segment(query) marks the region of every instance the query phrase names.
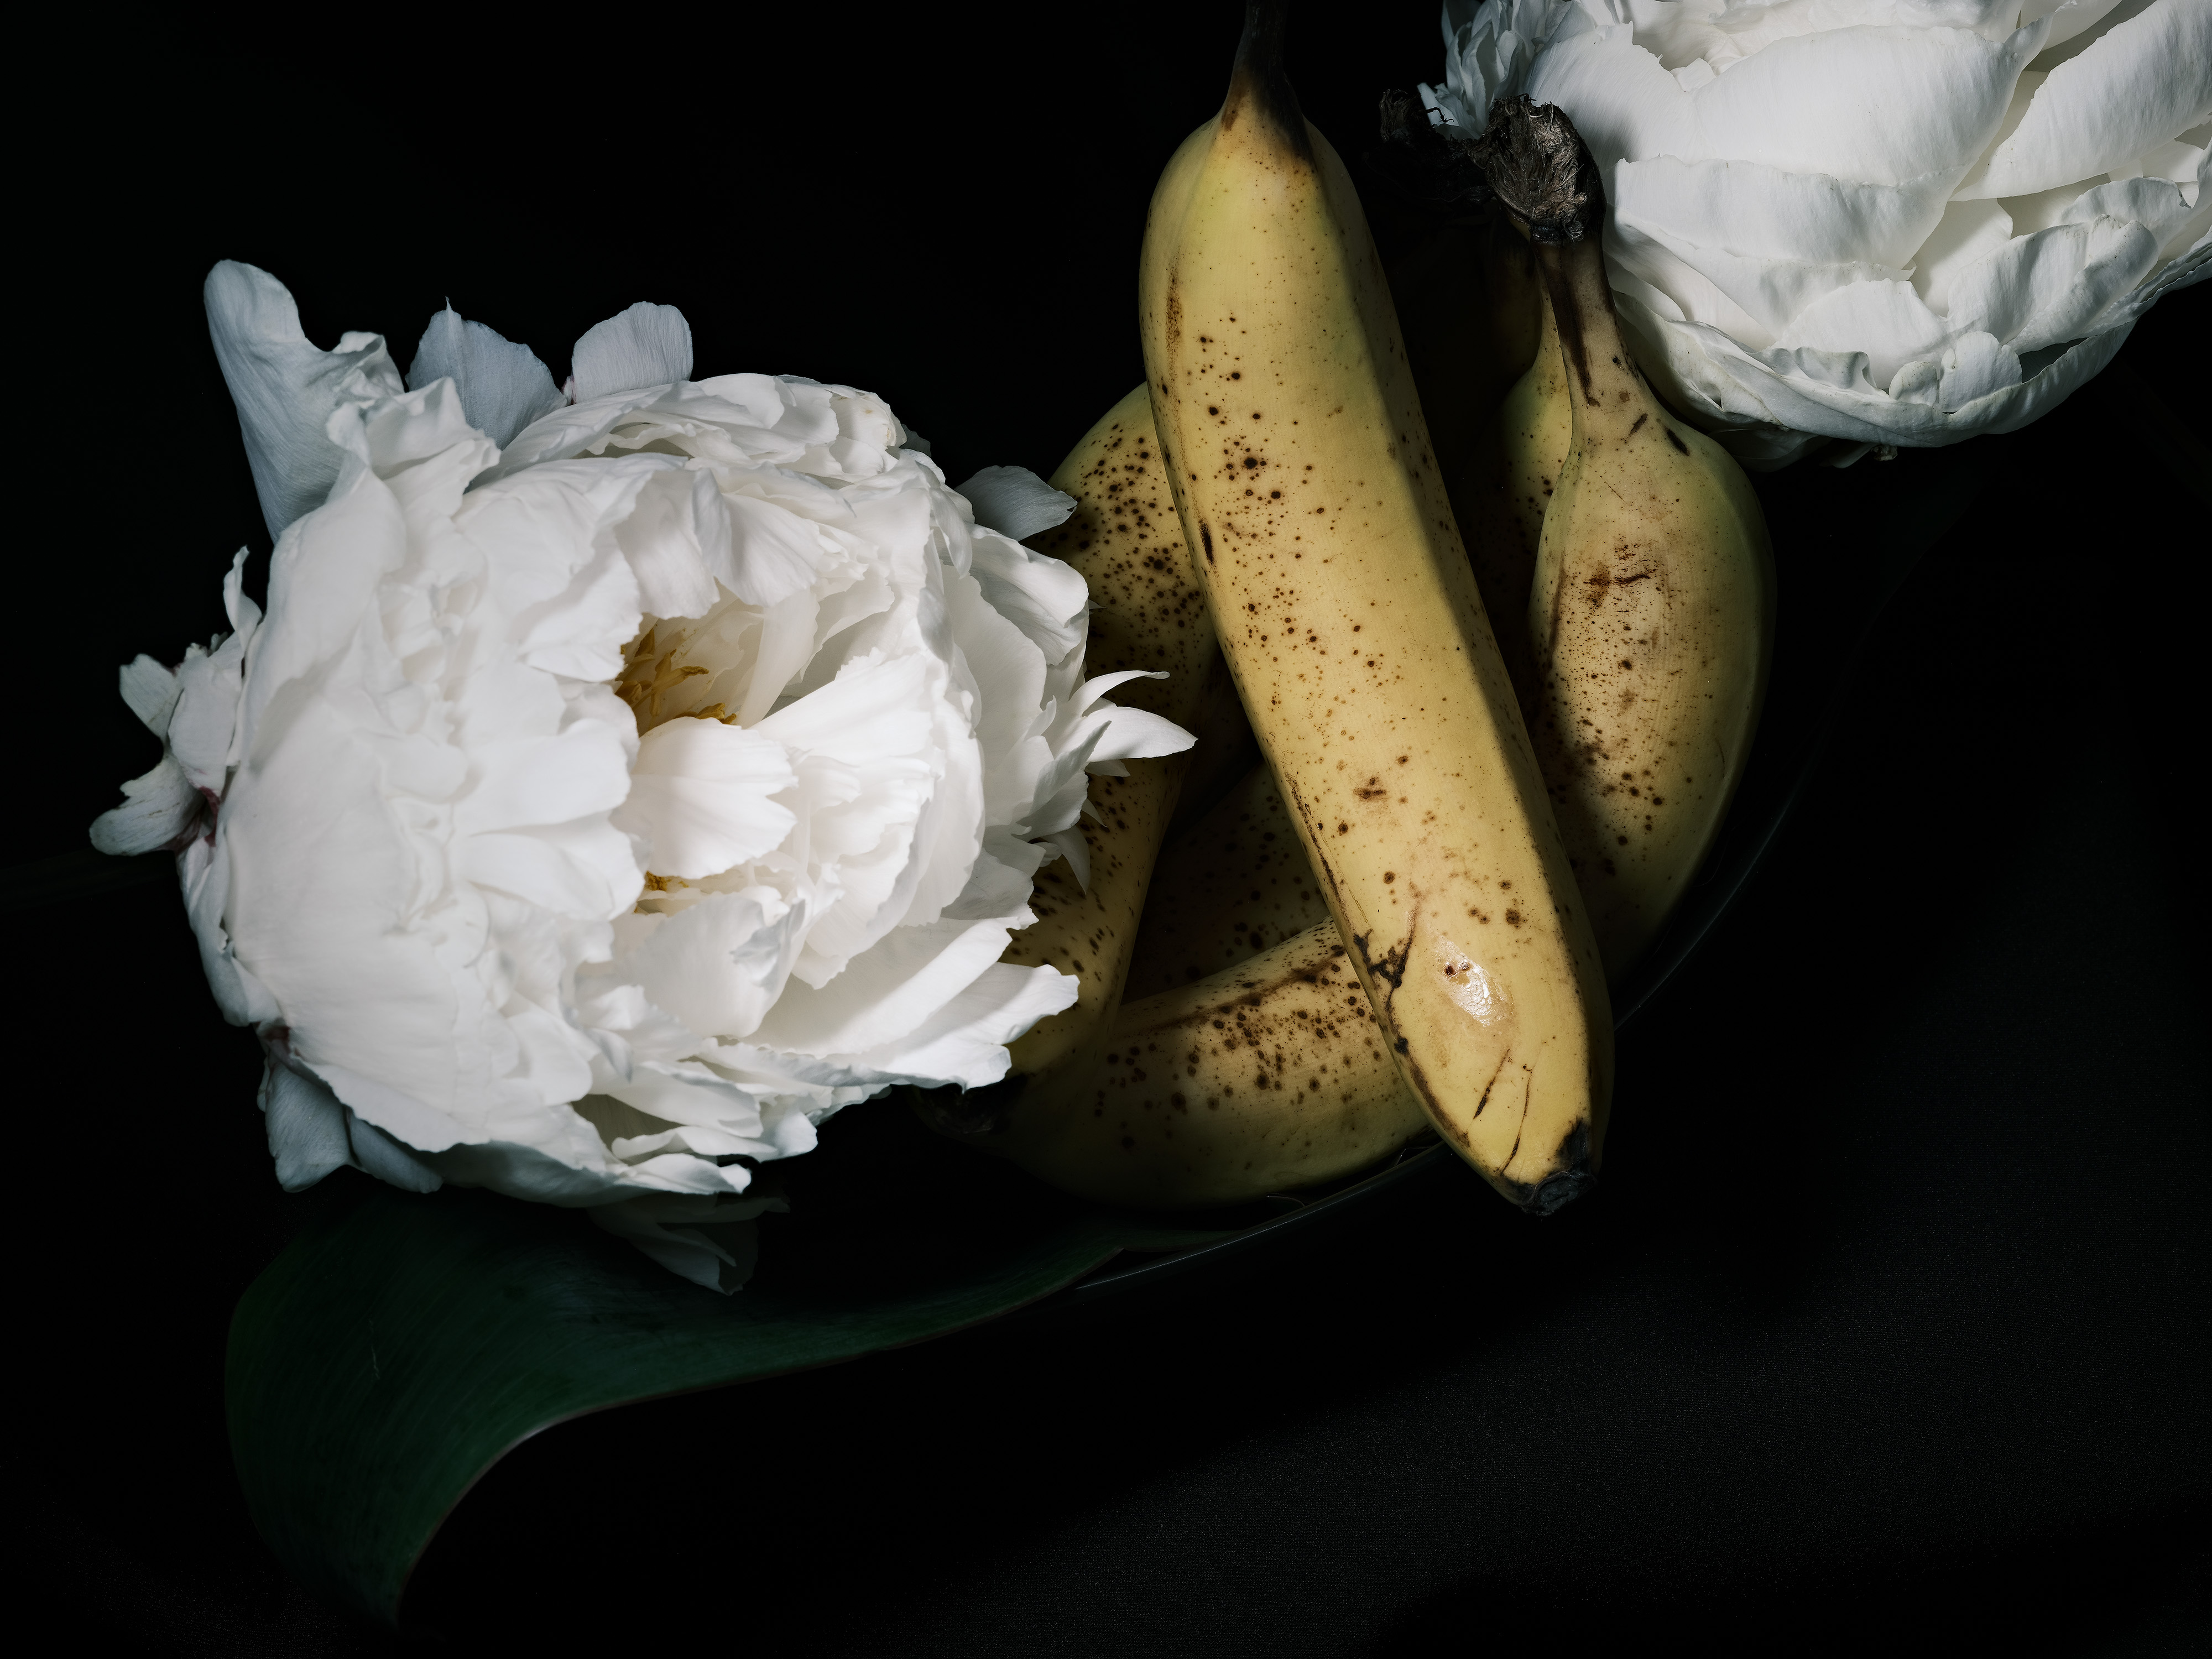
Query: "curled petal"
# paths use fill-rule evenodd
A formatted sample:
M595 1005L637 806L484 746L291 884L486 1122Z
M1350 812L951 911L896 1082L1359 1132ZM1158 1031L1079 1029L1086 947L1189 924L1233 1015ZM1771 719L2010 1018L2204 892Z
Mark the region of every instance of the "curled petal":
M191 830L204 806L204 799L173 757L166 755L150 772L123 784L125 803L100 816L92 825L89 837L95 850L113 855L131 856L173 847Z
M283 285L255 267L228 260L217 263L205 281L204 296L216 357L235 405L264 520L272 536L322 502L338 475L342 456L324 431L331 413L346 399L396 393L403 388L380 337L346 333L335 352L325 352L307 341L295 303Z

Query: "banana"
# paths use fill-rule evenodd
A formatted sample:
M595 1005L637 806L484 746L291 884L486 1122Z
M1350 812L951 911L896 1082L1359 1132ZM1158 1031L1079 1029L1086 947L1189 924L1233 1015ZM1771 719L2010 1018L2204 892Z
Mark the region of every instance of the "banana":
M1212 657L1206 685L1190 719L1180 722L1195 738L1176 810L1165 834L1170 844L1205 816L1261 762L1259 749L1225 663L1216 651ZM1203 597L1193 575L1189 590L1202 608Z
M1424 1113L1401 1080L1333 923L1326 921L1226 970L1120 1007L1097 1067L1079 1077L1065 1066L1015 1094L997 1085L962 1097L921 1097L923 1118L941 1133L1010 1159L1031 1174L1087 1199L1150 1209L1229 1205L1346 1176L1389 1155L1428 1127Z
M1571 436L1543 522L1526 621L1540 682L1529 721L1557 818L1609 973L1618 978L1650 945L1717 835L1752 742L1771 660L1776 586L1764 516L1743 471L1716 442L1668 414L1637 369L1620 332L1599 243L1605 203L1595 165L1565 114L1522 97L1500 103L1477 149L1501 202L1529 228L1543 279ZM1535 408L1522 453L1540 466L1556 435L1541 424L1549 393L1532 389L1521 403Z
M1094 599L1085 669L1094 675L1139 667L1169 671L1166 681L1128 681L1113 693L1116 700L1188 726L1201 706L1218 655L1164 474L1146 389L1140 386L1123 398L1079 442L1049 482L1077 498L1078 507L1065 523L1031 539L1038 550L1066 561L1086 576ZM1082 1076L1096 1066L1118 1006L1151 872L1188 766L1186 754L1128 763L1127 777L1092 776L1088 787L1093 809L1079 823L1090 852L1087 888L1065 861L1039 871L1030 905L1039 920L1014 936L1002 960L1022 966L1049 963L1079 977L1079 1000L1012 1043L1010 1077L1017 1088L1066 1070Z
M1348 1176L1389 1154L1428 1126L1389 1059L1386 1042L1332 922L1325 921L1227 970L1123 1006L1114 1024L1112 1042L1078 1110L1012 1127L1006 1148L1024 1167L1085 1197L1146 1207L1171 1208L1231 1204Z
M1131 763L1127 779L1095 778L1090 787L1102 817L1082 824L1091 858L1087 893L1062 864L1040 872L1032 904L1040 920L1015 937L1005 959L1027 965L1048 961L1080 976L1079 1001L1015 1042L1008 1079L960 1097L944 1091L915 1097L917 1112L933 1128L1085 1197L1152 1208L1220 1205L1337 1178L1386 1156L1425 1127L1419 1108L1404 1091L1327 915L1314 907L1304 851L1283 827L1284 871L1304 878L1309 903L1298 932L1257 956L1249 925L1229 969L1153 997L1124 1002L1123 990L1156 853L1183 777L1186 756ZM1165 483L1146 390L1139 387L1093 428L1050 481L1079 499L1071 520L1036 544L1084 571L1094 597L1090 665L1101 672L1140 663L1171 670L1152 707L1201 734L1190 768L1237 759L1251 739L1233 686L1206 672L1214 639ZM1234 791L1236 802L1264 804L1265 767ZM1157 683L1133 682L1115 695L1135 702ZM1206 821L1239 811L1224 804Z
M1526 649L1525 618L1534 588L1543 526L1572 442L1572 416L1555 317L1547 298L1540 307L1539 348L1528 368L1507 392L1496 416L1502 520L1486 559L1477 559L1477 573L1486 603ZM1540 678L1532 672L1526 680L1517 679L1525 714L1533 707Z
M1320 887L1271 769L1257 765L1189 830L1171 840L1160 857L1140 925L1124 997L1133 1001L1241 965L1245 959L1329 920Z
M1492 191L1459 130L1433 128L1417 97L1393 89L1380 98L1381 148L1367 159L1383 185L1370 212L1415 384L1456 523L1468 550L1486 614L1508 620L1496 630L1501 653L1525 713L1538 680L1523 631L1512 623L1527 611L1544 507L1566 448L1568 416L1553 344L1541 338L1541 290L1529 244L1496 210ZM1532 466L1528 440L1556 428L1556 447L1547 466ZM1547 387L1559 392L1555 408L1540 395Z
M1613 1077L1610 1018L1601 963L1434 460L1385 283L1352 183L1328 141L1305 122L1282 68L1282 5L1262 0L1252 6L1224 108L1177 150L1154 194L1140 264L1139 302L1146 366L1177 505L1241 697L1290 805L1343 942L1401 1075L1445 1138L1505 1196L1546 1213L1579 1193L1596 1168Z

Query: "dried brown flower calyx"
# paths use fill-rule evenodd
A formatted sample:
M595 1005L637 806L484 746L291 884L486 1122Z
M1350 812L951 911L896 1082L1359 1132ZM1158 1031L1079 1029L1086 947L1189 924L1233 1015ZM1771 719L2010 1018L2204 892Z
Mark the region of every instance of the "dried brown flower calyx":
M1603 185L1594 158L1565 113L1554 106L1537 106L1524 94L1498 103L1487 127L1472 146L1473 155L1500 203L1538 244L1577 243L1602 228L1606 204Z
M1383 92L1379 101L1380 148L1367 150L1362 158L1371 174L1404 201L1443 212L1444 217L1486 216L1493 200L1491 187L1474 156L1474 141L1456 128L1434 125L1416 94L1395 88Z

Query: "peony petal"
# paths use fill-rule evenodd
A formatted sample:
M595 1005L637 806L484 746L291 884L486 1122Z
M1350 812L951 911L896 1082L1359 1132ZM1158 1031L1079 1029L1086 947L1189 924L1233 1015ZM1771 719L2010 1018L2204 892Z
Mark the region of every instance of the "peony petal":
M1957 193L1965 199L2023 196L2100 174L2167 140L2212 113L2212 0L2157 0L2148 9L2112 27L2080 55L2059 64L2039 86L2018 126L1963 179Z
M2045 52L2078 36L2101 21L2107 14L2129 0L2028 0L2021 11L2020 22L2024 25L2049 16L2052 22L2045 41Z
M732 1042L750 1037L787 985L810 919L806 907L787 905L772 888L754 887L738 893L713 894L673 915L659 919L643 945L624 954L623 967L653 1000L698 1035Z
M983 468L956 489L972 507L975 522L1018 542L1064 522L1075 509L1075 499L1053 487L1027 468L1000 465Z
M1945 350L1937 402L1946 411L1955 411L1984 397L2017 386L2022 377L2020 358L1990 333L1971 331Z
M769 607L781 603L808 587L819 572L825 550L823 538L816 525L781 503L746 495L729 494L720 496L729 526L726 552L714 573L733 594L748 604Z
M1954 277L1949 319L1960 331L1986 331L2021 353L2086 335L2105 308L2147 276L2156 256L2158 239L2143 226L2103 217L2088 223L2063 224L2010 240L2000 250Z
M1105 729L1085 764L1092 768L1127 759L1158 757L1184 752L1195 745L1195 736L1165 718L1143 709L1106 703L1093 716L1102 718Z
M394 394L404 388L380 337L349 332L335 352L324 352L307 341L292 295L277 280L255 267L225 259L212 268L203 289L212 343L236 409L263 514L272 536L322 502L337 477L342 456L324 431L331 412L347 398Z
M271 1060L266 1062L258 1099L278 1184L286 1192L299 1192L312 1187L337 1169L356 1163L348 1130L349 1114L325 1084L307 1073Z
M749 731L709 719L678 718L642 733L627 797L614 812L613 824L647 842L649 867L660 876L696 881L764 855L780 845L798 820L792 811L770 799L799 781L781 740L758 729Z
M1699 246L1663 226L1640 222L1623 213L1616 225L1622 260L1674 290L1693 316L1729 326L1729 331L1754 348L1772 343L1810 306L1838 290L1856 284L1904 280L1905 270L1866 262L1825 264L1738 254L1719 248ZM1693 273L1728 301L1728 311L1709 311L1698 303L1704 294L1678 280L1682 271Z
M432 319L421 338L405 379L408 389L418 391L442 378L453 380L469 422L502 448L524 428L566 403L546 368L526 345L510 342L482 323L465 322L449 304Z
M743 1189L750 1174L743 1165L734 1165L726 1173L707 1160L677 1154L625 1166L611 1158L599 1136L576 1111L563 1105L550 1109L547 1117L574 1124L574 1133L560 1135L549 1146L496 1139L449 1147L424 1158L450 1185L485 1188L525 1200L572 1207L595 1208L645 1193L726 1194Z
M190 653L177 673L179 694L166 733L167 746L194 786L214 798L222 794L233 752L241 699L244 659L259 620L258 611L236 590L246 552L240 550L226 582L233 611L246 625L222 641L211 653Z
M1025 968L995 962L939 1010L935 1016L893 1045L850 1057L848 1063L868 1073L930 1087L939 1080L972 1088L1002 1080L1011 1066L1007 1046L1044 1018L1073 1006L1080 990L1079 977L1047 967Z
M2184 187L2185 191L2200 189L2209 159L2207 148L2178 140L2158 144L2128 163L2110 168L2110 177L2115 180L2140 178L2165 180Z
M1948 193L1948 175L1931 173L1894 185L1852 182L1822 173L1795 173L1744 161L1686 161L1662 155L1621 162L1612 173L1612 205L1619 219L1653 228L1681 242L1740 255L1814 264L1905 264L1941 220Z
M1667 155L1689 161L1714 159L1699 135L1692 115L1692 98L1651 52L1626 40L1590 35L1562 42L1538 57L1528 72L1525 90L1538 104L1556 105L1568 113L1609 180L1614 164L1625 158ZM1755 154L1740 159L1771 160Z
M434 1169L409 1148L350 1109L346 1112L347 1135L355 1164L378 1180L407 1191L425 1194L437 1190L445 1183Z
M615 915L635 904L641 890L641 879L629 836L593 817L571 823L515 830L475 833L459 851L458 872L477 886L504 892L525 902L564 915Z
M1031 551L1017 541L981 526L974 540L972 571L987 600L1036 644L1048 662L1057 663L1082 642L1087 633L1088 589L1083 577L1060 560Z
M1895 27L1850 28L1782 40L1742 60L1691 98L1705 155L1761 161L1798 173L1825 173L1862 182L1889 184L1963 171L1972 164L2000 123L2020 72L2039 48L2046 28L2037 24L1994 42L1968 31Z
M640 604L646 613L662 618L702 617L712 608L718 596L716 576L731 567L731 517L711 475L670 467L648 476L627 516L617 526L616 538L636 580Z
M143 653L120 671L120 692L128 708L158 738L164 738L180 690L177 673Z
M1127 670L1090 678L1083 682L1068 702L1070 715L1079 715L1088 711L1109 692L1126 684L1139 680L1167 680L1171 677L1164 671Z
M186 844L179 857L179 876L190 921L212 994L228 1022L236 1025L260 1027L279 1021L283 1014L275 999L258 976L237 960L235 951L223 923L232 884L227 830L220 824L214 836L198 838Z
M1937 350L1961 331L1930 311L1908 281L1865 282L1838 289L1814 302L1791 322L1777 341L1777 349L1786 353L1805 346L1821 352L1847 354L1864 349L1868 374L1874 386L1887 386L1904 363Z
M2182 187L2163 178L2138 176L2113 180L2087 191L2069 205L2059 222L2088 222L2099 218L2112 218L2141 224L2155 238L2163 240L2189 219L2191 209Z
M1942 222L1912 257L1912 284L1929 309L1940 314L1948 313L1951 279L1958 273L1995 252L2013 236L2013 220L2001 204L1988 201L1954 202L1946 210Z
M1066 860L1082 890L1087 893L1090 863L1088 842L1080 828L1077 827L1056 831L1042 839Z
M1964 173L1989 143L2006 112L2014 82L2041 40L2040 23L1993 42L1966 30L1862 27L1778 40L1692 92L1686 91L1651 52L1623 40L1592 37L1554 47L1535 60L1526 88L1533 99L1565 109L1608 174L1621 159L1669 155L1688 161L1723 159L1758 161L1789 172L1892 186L1932 175Z
M90 842L96 850L111 855L131 856L173 847L189 831L204 805L204 799L173 757L166 754L151 771L123 785L125 804L100 815L91 825Z
M577 404L689 380L693 362L691 334L686 319L677 307L641 301L591 328L575 342L572 354L572 379Z
M869 1051L896 1042L923 1024L999 959L1011 936L1009 928L992 923L946 922L898 928L866 951L851 959L837 975L819 988L795 977L753 1036L760 1045L803 1054L827 1056Z
M557 732L492 740L474 745L470 758L475 775L465 796L453 805L453 823L460 834L479 834L533 826L560 825L623 807L630 791L629 757L619 731L603 721L586 718ZM713 722L684 722L689 726Z
M1978 401L1956 420L1933 403L1889 396L1865 378L1815 371L1808 352L1750 354L1715 329L1662 318L1631 297L1620 300L1622 318L1641 345L1638 359L1668 397L1720 436L1748 467L1770 468L1787 465L1832 436L1848 441L1927 446L1953 442L1980 432L2015 430L2057 405L2109 362L2130 331L2124 315L2008 390ZM2153 283L2112 309L2118 313L2157 284ZM1848 359L1864 365L1863 353Z

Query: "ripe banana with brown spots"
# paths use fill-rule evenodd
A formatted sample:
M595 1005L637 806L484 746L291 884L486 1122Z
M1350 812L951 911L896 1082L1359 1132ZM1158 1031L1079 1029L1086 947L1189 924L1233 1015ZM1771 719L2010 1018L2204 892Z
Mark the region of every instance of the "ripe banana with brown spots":
M1366 157L1378 188L1368 205L1412 372L1455 519L1473 562L1479 590L1525 714L1536 680L1524 630L1514 623L1527 611L1544 507L1568 441L1563 382L1553 422L1540 399L1531 408L1527 373L1532 367L1559 381L1556 347L1540 346L1540 288L1530 246L1496 210L1492 193L1459 130L1432 127L1419 98L1393 89L1379 100L1381 148ZM1523 487L1531 427L1557 427L1557 451L1534 490Z
M1164 474L1146 390L1140 386L1119 402L1079 442L1049 482L1078 501L1067 520L1031 539L1036 550L1065 561L1085 576L1094 601L1085 667L1094 676L1139 668L1167 671L1166 680L1131 680L1115 690L1115 700L1188 726L1203 704L1218 653ZM1189 764L1188 752L1127 763L1126 777L1093 775L1088 787L1091 808L1079 822L1090 854L1087 882L1063 860L1039 871L1030 905L1038 921L1015 934L1002 960L1022 966L1049 964L1079 977L1078 1000L1012 1043L1008 1085L1018 1089L1065 1072L1085 1076L1098 1065L1121 991L1152 871Z
M1001 1146L1025 1168L1084 1196L1146 1207L1184 1207L1231 1204L1349 1176L1387 1156L1429 1127L1420 1107L1398 1077L1381 1030L1332 922L1325 921L1227 970L1121 1006L1101 1070L1072 1104L1048 1120L1015 1112Z
M1158 861L1139 931L1125 996L1132 1001L1240 966L1249 957L1330 920L1321 887L1270 768L1258 764L1202 818L1170 842Z
M1006 959L1028 965L1047 961L1081 977L1078 1003L1015 1042L1008 1079L962 1097L942 1091L918 1097L920 1114L934 1128L1085 1197L1150 1208L1230 1204L1347 1175L1389 1154L1426 1126L1398 1078L1288 823L1252 832L1279 836L1278 880L1296 879L1305 892L1298 925L1261 951L1249 917L1214 918L1222 932L1245 922L1226 969L1139 1000L1122 997L1154 856L1186 757L1131 763L1131 777L1092 781L1100 817L1082 825L1091 857L1087 893L1063 865L1042 872L1032 903L1040 921L1017 936ZM1133 662L1164 663L1200 689L1158 711L1201 732L1193 762L1206 763L1207 736L1232 757L1244 720L1233 692L1205 686L1191 635L1212 642L1197 584L1172 517L1142 388L1095 427L1051 481L1079 499L1075 514L1037 545L1084 570L1094 597L1092 662L1104 672ZM1199 826L1282 815L1264 765ZM1186 933L1189 947L1218 957L1216 941ZM1248 863L1237 873L1246 892L1255 874Z
M1545 286L1548 354L1514 390L1522 418L1528 487L1559 447L1559 418L1570 428L1542 526L1525 623L1540 680L1528 720L1555 812L1608 972L1618 978L1650 945L1714 840L1744 768L1766 684L1774 623L1775 579L1764 515L1741 467L1713 441L1669 415L1638 371L1619 330L1599 242L1605 204L1597 168L1565 115L1522 97L1500 102L1477 150L1502 203L1530 229Z
M1501 506L1492 553L1476 567L1486 604L1534 662L1524 621L1534 586L1543 526L1572 442L1572 416L1556 322L1548 299L1541 307L1538 350L1528 370L1509 388L1497 413ZM1526 713L1533 706L1540 673L1516 680Z
M1267 0L1252 6L1224 109L1176 152L1155 192L1140 265L1140 319L1154 406L1188 542L1244 705L1290 803L1342 939L1401 1074L1445 1139L1511 1200L1542 1213L1575 1196L1595 1169L1613 1079L1610 1014L1601 964L1520 714L1439 479L1387 289L1352 185L1331 147L1303 118L1281 65L1282 7Z
M1130 972L1130 992L1171 981L1151 994L1128 996L1115 1013L1100 1063L1086 1076L1063 1067L1021 1086L925 1097L925 1115L936 1127L1084 1197L1150 1209L1230 1205L1354 1175L1428 1128L1426 1116L1401 1081L1335 929L1316 897L1303 848L1278 804L1270 814L1264 767L1164 854ZM1182 921L1169 947L1160 925L1180 896L1196 896L1228 866L1251 891L1250 837L1272 817L1304 882L1304 896L1279 889L1271 905L1241 908L1216 902ZM1219 971L1186 974L1162 963L1228 961ZM1303 918L1304 925L1266 942L1272 923Z

